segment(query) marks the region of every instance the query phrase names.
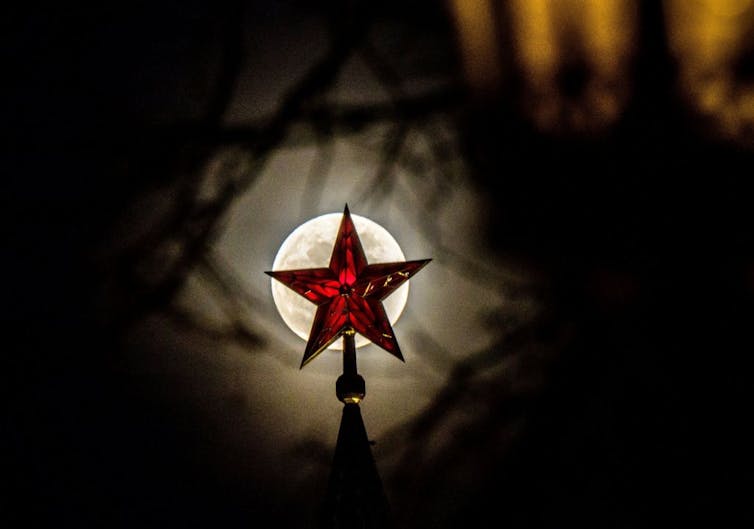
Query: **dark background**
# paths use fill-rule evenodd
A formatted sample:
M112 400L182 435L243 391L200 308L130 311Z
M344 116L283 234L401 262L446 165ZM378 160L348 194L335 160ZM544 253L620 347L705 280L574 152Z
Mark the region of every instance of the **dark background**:
M667 51L662 14L653 2L643 2L630 100L618 123L602 134L541 133L526 120L515 80L494 96L476 100L461 84L452 97L472 178L496 206L485 229L491 249L544 278L539 295L548 309L521 339L538 342L567 331L568 337L547 367L547 382L537 394L507 401L497 416L479 419L476 431L451 443L458 456L483 446L488 469L456 488L440 466L418 469L393 491L399 518L420 527L465 527L471 519L502 527L552 527L573 524L590 527L676 526L698 521L714 527L743 527L751 524L750 356L754 350L751 322L754 294L751 124L739 142L717 136L687 108L675 87L675 64ZM126 272L115 302L101 303L102 291L113 274L95 259L96 251L112 235L112 227L140 192L160 182L189 175L225 133L221 122L243 55L234 47L240 14L251 8L262 20L272 4L118 3L93 8L31 4L4 9L5 127L4 203L6 264L3 318L8 328L3 357L2 486L0 520L8 527L255 527L261 521L294 527L298 498L272 498L252 476L222 476L195 464L202 435L193 417L174 412L155 389L112 369L122 351L122 323L168 300L172 289L128 285ZM337 3L314 6L293 2L288 9L321 12L323 20L351 21L355 31L367 19L411 21L447 39L448 69L460 72L447 13L426 3L346 7ZM483 440L492 420L528 419L504 456ZM249 147L261 149L280 132L274 124ZM751 83L751 61L744 56L737 76ZM578 90L578 71L565 77L562 90ZM350 46L354 35L344 30L334 48ZM132 262L125 256L118 264L127 271ZM431 513L442 511L445 518L431 522Z

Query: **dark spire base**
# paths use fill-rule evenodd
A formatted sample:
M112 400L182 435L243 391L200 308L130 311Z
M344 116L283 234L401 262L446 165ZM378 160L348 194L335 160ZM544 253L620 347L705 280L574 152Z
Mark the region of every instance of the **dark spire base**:
M392 527L389 517L389 507L371 450L358 403L346 403L344 407L327 493L322 507L320 523L320 529L384 529Z

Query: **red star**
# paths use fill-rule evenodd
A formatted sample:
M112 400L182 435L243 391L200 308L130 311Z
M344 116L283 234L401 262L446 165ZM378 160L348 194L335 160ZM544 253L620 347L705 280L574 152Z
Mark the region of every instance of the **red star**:
M432 259L388 263L368 264L358 235L346 205L331 257L329 267L282 271L265 272L318 306L301 366L305 365L346 332L355 331L403 361L403 357L382 303L396 289L428 263Z

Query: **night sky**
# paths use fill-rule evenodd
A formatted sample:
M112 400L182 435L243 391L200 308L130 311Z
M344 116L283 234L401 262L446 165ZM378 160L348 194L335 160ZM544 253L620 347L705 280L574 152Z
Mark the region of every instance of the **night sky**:
M3 198L5 263L2 446L0 524L4 527L310 527L324 493L342 407L333 394L340 361L335 353L298 370L305 343L288 331L274 311L266 271L286 234L311 217L344 209L375 219L395 235L408 259L434 258L412 282L406 313L396 327L405 365L369 345L358 358L368 391L361 410L397 527L509 527L674 527L694 522L711 527L749 527L753 521L750 382L754 305L754 94L754 7L683 11L679 2L634 2L615 28L598 8L596 21L570 12L526 25L525 1L494 9L494 47L459 2L284 2L111 3L91 8L29 3L4 9L5 123ZM542 27L561 37L549 49Z

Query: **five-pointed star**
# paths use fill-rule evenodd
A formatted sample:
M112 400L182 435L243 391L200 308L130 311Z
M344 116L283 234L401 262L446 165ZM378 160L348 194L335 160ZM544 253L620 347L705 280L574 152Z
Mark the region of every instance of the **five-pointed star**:
M265 272L315 304L317 308L301 367L309 362L338 338L347 332L355 331L403 361L403 357L383 306L382 301L432 259L374 264L368 264L358 235L346 205L328 268L319 268Z

